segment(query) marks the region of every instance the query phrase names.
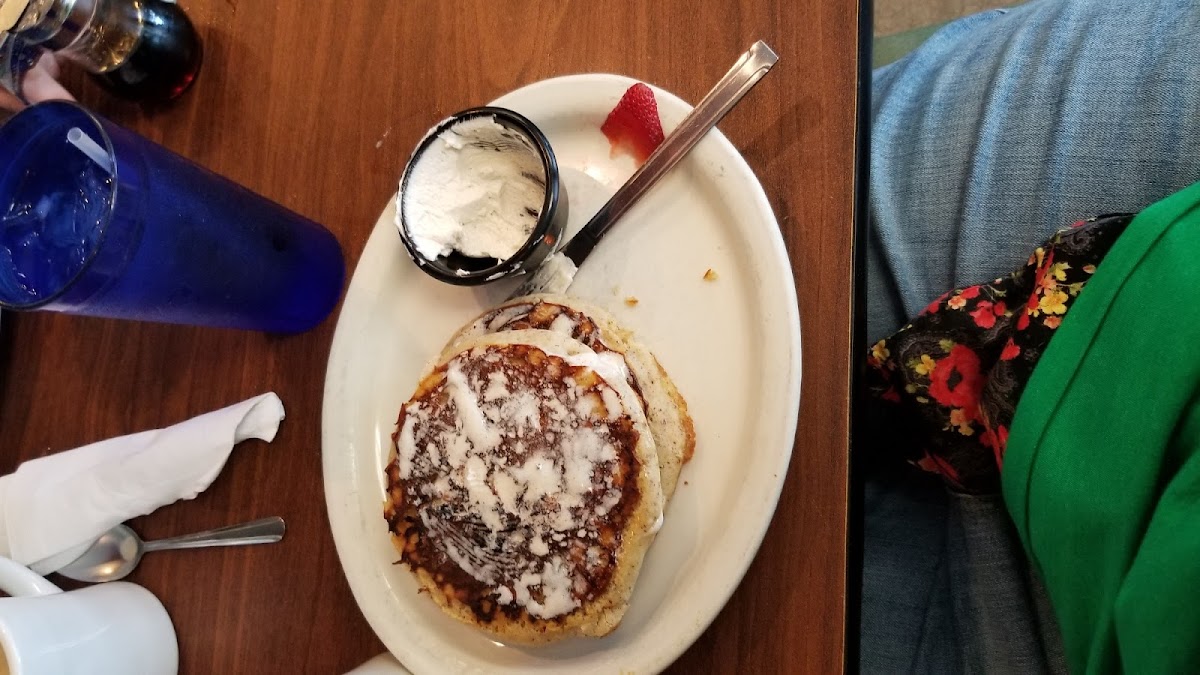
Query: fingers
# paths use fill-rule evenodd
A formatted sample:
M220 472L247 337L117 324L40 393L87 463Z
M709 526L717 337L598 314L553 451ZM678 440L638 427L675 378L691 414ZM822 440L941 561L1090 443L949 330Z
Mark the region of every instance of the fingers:
M44 70L53 79L58 80L61 75L61 69L58 57L52 52L44 51L35 66Z
M52 57L48 59L46 54L38 62L25 76L22 87L26 98L31 104L47 100L59 99L74 100L73 96L55 79L58 69L57 63Z

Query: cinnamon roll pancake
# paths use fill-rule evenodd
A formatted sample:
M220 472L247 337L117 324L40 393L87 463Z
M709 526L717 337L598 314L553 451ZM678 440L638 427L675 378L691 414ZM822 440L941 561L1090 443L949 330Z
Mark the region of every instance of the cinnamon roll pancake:
M611 632L622 619L644 555L662 521L663 496L653 437L636 394L628 385L624 362L614 354L599 353L563 334L537 330L514 330L466 339L427 373L400 412L386 475L388 494L384 513L402 562L413 571L423 589L449 614L509 642L540 643L574 635L601 636Z
M669 500L673 494L683 465L691 459L695 448L695 432L686 402L669 376L651 352L644 346L607 311L574 298L560 295L535 295L514 299L479 316L450 340L442 357L455 350L459 342L486 334L512 330L539 329L560 333L579 341L598 353L615 352L624 357L630 375L629 383L642 400L651 432L655 440L664 495Z

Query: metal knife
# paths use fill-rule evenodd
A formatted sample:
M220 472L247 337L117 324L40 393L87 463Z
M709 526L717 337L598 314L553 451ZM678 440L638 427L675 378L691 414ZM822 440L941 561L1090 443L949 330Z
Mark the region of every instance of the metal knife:
M538 293L563 293L569 288L579 268L611 226L661 178L683 158L757 83L777 61L779 57L760 39L741 56L737 62L651 155L647 160L613 195L572 239L538 266L508 299Z

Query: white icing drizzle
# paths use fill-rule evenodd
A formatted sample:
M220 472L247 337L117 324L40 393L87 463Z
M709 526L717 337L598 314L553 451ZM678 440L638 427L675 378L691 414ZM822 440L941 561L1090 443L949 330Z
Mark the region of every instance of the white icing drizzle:
M551 323L549 330L568 336L572 336L576 328L576 324L566 312L557 315Z
M601 393L604 406L607 412L607 419L611 421L616 420L623 412L619 394L614 390L610 388L604 388Z
M561 490L559 477L561 472L555 462L547 458L543 453L538 452L527 458L522 466L510 469L511 475L525 488L520 499L525 505L531 505L540 501L543 497L557 495Z
M550 618L564 614L577 607L578 603L571 593L572 581L569 571L560 557L556 556L544 564L540 573L525 572L516 583L515 593L518 603L524 606L530 615L539 618ZM539 603L532 596L529 589L535 586L541 586L543 601Z
M402 480L411 477L413 462L416 455L416 448L414 434L414 429L417 422L417 414L420 408L419 404L407 409L405 422L401 429L397 443L398 452L397 452L399 475Z
M606 351L604 352L587 352L565 357L566 362L571 365L587 367L593 370L605 381L624 381L628 376L628 370L623 356L617 352Z
M500 586L496 589L495 594L497 597L497 602L502 605L509 605L513 600L513 593L505 586Z
M523 430L527 429L539 432L542 428L540 417L541 408L538 398L528 391L518 393L511 394L507 400L503 402L499 409L501 417L514 422L518 430Z
M508 471L497 471L493 477L493 487L500 502L507 514L519 515L519 510L518 499L520 488L515 478Z
M486 323L486 332L495 332L512 321L516 318L525 314L530 309L531 305L527 304L519 304L504 308L495 312L490 318L485 317ZM481 332L476 330L474 333Z
M477 451L494 449L500 442L500 434L488 424L476 398L457 362L453 361L448 367L446 373L446 387L455 403L467 437Z
M488 386L484 393L484 402L492 402L501 399L508 395L507 384L507 376L501 371L496 371L488 374Z

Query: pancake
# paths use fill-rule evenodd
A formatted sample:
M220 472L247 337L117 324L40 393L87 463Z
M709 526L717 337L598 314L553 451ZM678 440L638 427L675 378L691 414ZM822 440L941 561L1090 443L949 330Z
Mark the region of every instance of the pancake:
M511 300L480 315L451 339L442 356L456 350L458 343L485 334L511 330L534 329L548 330L566 335L581 342L598 353L608 351L617 352L623 356L631 376L630 383L642 399L659 458L659 465L664 495L669 500L674 493L682 467L693 456L695 447L695 431L686 402L669 376L651 352L641 344L607 311L574 298L558 295L534 295Z
M645 554L662 521L663 499L654 441L636 395L627 384L623 361L612 354L598 354L572 338L548 331L524 330L485 335L465 341L426 374L400 412L386 475L388 491L385 516L401 559L414 573L425 592L450 615L508 642L541 643L575 635L604 636L616 628L625 612Z

